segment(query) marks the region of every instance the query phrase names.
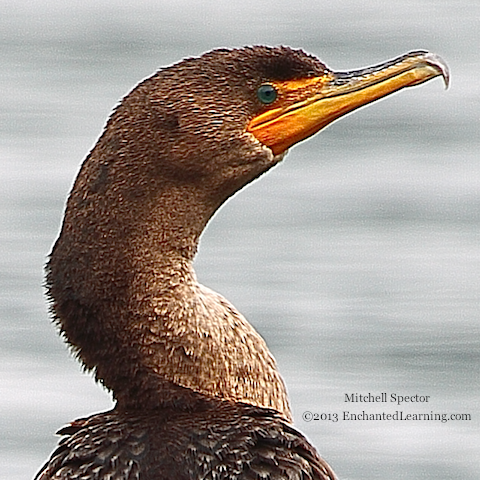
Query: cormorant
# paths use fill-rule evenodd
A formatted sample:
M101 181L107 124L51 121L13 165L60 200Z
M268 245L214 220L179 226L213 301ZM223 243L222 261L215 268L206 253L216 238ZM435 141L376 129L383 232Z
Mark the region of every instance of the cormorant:
M252 479L336 479L334 472L302 435L294 429L285 386L265 342L239 312L224 298L198 283L192 265L200 235L217 209L234 193L281 161L290 146L308 137L346 113L407 86L419 84L440 75L448 82L448 70L441 58L424 51L412 52L377 66L349 72L334 72L313 56L291 48L258 46L238 49L219 49L162 69L135 87L114 110L99 141L84 161L68 200L62 228L47 265L47 287L56 324L77 357L113 395L116 401L114 410L78 420L58 432L64 437L36 479L139 479L143 480Z

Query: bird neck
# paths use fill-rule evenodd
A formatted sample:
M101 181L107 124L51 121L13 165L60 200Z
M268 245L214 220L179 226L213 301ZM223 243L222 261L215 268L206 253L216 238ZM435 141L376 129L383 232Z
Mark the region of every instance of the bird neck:
M161 190L152 199L144 198L125 207L123 202L115 202L84 191L81 176L70 196L61 234L54 248L48 267L47 282L55 316L61 330L86 367L95 371L97 379L113 392L120 405L126 408L144 408L147 402L153 407L179 402L179 398L191 392L201 395L275 409L290 421L291 416L284 384L265 342L247 321L227 300L198 283L192 264L200 234L217 206L185 188L172 188Z

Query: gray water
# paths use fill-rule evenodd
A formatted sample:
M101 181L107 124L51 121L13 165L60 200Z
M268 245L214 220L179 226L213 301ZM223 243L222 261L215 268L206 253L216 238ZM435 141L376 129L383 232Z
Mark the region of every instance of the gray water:
M137 83L159 67L214 47L264 43L303 47L336 69L360 68L421 47L442 55L452 68L453 83L446 93L439 79L401 93L346 117L315 137L293 148L282 164L230 200L215 217L203 237L196 265L200 280L228 297L265 337L277 359L289 389L297 427L307 435L343 479L477 480L480 454L479 364L480 208L479 114L480 110L479 3L463 1L337 2L289 1L196 2L136 1L137 2L0 1L0 227L0 477L11 480L31 478L56 445L55 431L73 419L111 408L110 396L81 371L51 326L42 289L44 262L59 229L65 198L81 161L96 140L113 105ZM345 421L343 411L376 413L467 413L471 421ZM345 404L346 392L430 396L428 404ZM304 412L340 414L340 422L302 420Z

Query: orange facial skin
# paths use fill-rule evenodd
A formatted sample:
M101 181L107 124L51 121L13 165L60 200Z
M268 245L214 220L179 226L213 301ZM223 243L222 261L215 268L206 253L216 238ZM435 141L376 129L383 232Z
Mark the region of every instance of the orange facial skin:
M449 78L448 68L441 58L427 52L414 52L377 66L350 72L334 72L327 69L323 76L270 83L277 90L277 97L268 110L253 118L246 129L259 141L271 149L275 155L280 154L296 143L314 134L338 118L358 108L406 87L417 85L438 76L443 76L446 86L448 86Z

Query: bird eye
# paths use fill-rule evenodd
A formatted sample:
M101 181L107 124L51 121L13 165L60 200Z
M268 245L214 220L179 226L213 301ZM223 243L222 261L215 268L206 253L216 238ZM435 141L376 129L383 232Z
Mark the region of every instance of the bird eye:
M264 84L259 87L257 91L257 96L260 101L264 104L269 104L275 101L277 97L277 91L273 86L268 84Z

